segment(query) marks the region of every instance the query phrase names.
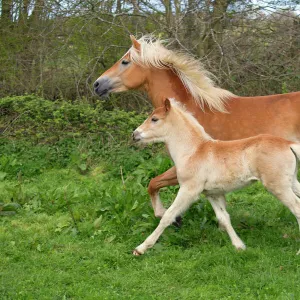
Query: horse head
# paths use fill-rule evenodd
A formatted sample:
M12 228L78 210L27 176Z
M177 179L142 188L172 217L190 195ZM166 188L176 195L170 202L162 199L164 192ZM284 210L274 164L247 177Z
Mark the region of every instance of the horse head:
M95 93L101 97L104 96L108 96L112 92L121 92L126 91L132 89L137 89L143 86L146 81L146 77L147 69L140 65L135 63L132 59L132 54L134 51L136 55L139 55L141 47L140 43L131 34L132 47L125 53L121 59L116 62L113 66L106 71L95 81L94 85L94 89Z

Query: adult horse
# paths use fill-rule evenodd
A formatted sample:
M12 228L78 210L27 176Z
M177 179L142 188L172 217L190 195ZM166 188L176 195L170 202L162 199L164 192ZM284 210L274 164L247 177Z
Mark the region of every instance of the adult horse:
M199 61L188 55L165 48L160 40L155 40L151 37L145 36L138 40L131 36L132 46L124 56L94 82L95 93L101 96L133 89L146 90L155 108L163 106L163 101L167 98L174 98L185 105L186 107L202 125L207 133L217 140L234 140L253 136L264 133L279 136L292 141L300 141L300 92L279 95L248 97L239 97L226 90L216 87L208 72L203 67ZM165 210L159 198L159 188L178 184L175 166L164 173L152 179L149 184L148 191L150 195L155 216L160 217L164 214Z

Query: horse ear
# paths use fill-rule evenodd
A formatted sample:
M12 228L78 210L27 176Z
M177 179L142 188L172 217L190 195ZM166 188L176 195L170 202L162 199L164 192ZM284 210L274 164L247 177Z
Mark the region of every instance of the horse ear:
M168 113L169 112L171 108L171 104L169 99L167 97L164 102L164 104L165 112Z
M133 35L130 35L130 38L132 42L133 47L137 50L140 51L141 45L140 44Z

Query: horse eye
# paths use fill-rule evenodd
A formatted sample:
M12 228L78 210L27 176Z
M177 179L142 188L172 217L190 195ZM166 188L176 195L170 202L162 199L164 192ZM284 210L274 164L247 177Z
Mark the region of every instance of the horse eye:
M150 120L153 122L157 122L159 119L155 117L154 117Z
M129 61L125 60L122 60L121 64L124 65L125 65L129 64Z

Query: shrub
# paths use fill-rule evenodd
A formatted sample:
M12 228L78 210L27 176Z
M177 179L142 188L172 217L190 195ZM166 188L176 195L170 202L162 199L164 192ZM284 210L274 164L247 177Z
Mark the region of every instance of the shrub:
M88 103L80 101L72 102L64 100L58 100L54 102L32 95L22 96L8 97L0 99L0 131L2 135L11 138L30 138L32 141L52 143L63 138L71 138L86 137L93 138L97 137L102 146L108 143L120 143L128 140L133 129L142 122L145 116L136 114L135 112L127 112L120 110L116 110L108 111L103 109L103 105L100 100L96 105L92 106Z

